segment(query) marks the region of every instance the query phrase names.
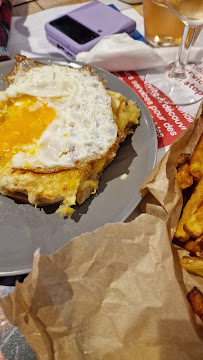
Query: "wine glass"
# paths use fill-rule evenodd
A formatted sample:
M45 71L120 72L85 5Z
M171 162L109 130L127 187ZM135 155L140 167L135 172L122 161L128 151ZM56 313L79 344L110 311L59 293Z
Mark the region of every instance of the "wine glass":
M176 105L187 105L195 103L201 100L203 96L203 68L197 66L193 63L192 65L188 64L188 58L194 38L197 26L203 24L203 0L163 0L165 5L185 24L181 42L179 46L177 56L174 65L163 68L155 69L150 70L145 79L144 84L147 91L155 98L161 102ZM188 33L190 28L194 30L188 42Z

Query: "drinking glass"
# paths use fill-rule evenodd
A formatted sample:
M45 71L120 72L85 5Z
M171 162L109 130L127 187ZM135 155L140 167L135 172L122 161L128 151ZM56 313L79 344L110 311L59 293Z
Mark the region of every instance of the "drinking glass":
M143 0L144 25L145 31L145 38L146 42L155 47L162 47L177 46L180 44L184 26L183 22L175 15L173 14L163 2L162 0Z
M146 90L154 97L160 101L168 104L183 105L188 105L201 100L203 96L203 69L195 64L188 64L188 59L192 44L194 39L197 26L203 24L203 0L164 0L164 4L185 24L181 42L179 46L176 60L174 65L164 68L151 70L147 75L144 82ZM193 32L188 42L188 33L191 28Z

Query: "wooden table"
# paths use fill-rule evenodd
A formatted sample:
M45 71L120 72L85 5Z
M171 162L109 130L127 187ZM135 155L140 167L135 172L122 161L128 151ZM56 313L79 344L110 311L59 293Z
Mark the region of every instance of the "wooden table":
M13 0L13 13L12 11L13 16L24 16L32 14L51 8L59 6L72 5L70 4L83 3L87 1L88 0ZM131 5L132 7L133 8L137 10L142 16L143 12L143 8L142 4L137 4L139 5Z

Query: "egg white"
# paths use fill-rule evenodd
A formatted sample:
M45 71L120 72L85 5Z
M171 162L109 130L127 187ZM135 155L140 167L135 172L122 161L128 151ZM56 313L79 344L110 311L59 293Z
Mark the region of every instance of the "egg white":
M49 169L72 168L79 164L97 159L105 155L111 146L115 143L117 136L117 125L114 119L111 104L111 99L102 82L97 76L93 76L89 68L86 67L80 70L65 66L61 66L52 64L40 67L34 67L27 71L19 71L16 75L14 82L8 88L0 97L0 101L5 101L6 99L16 97L23 94L34 96L38 99L34 106L30 107L28 111L34 111L44 103L55 110L56 114L56 118L50 123L39 139L38 139L31 145L26 146L12 158L12 168L29 169L40 169L45 172Z

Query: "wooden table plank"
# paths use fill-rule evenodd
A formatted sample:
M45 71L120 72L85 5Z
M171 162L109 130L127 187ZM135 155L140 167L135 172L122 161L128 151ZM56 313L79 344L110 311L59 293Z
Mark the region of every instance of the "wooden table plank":
M12 0L12 3L13 7L17 6L21 6L19 5L22 4L32 2L37 2L37 0Z
M37 0L37 4L44 10L60 6L62 6L74 4L87 2L87 0L48 0L50 1L44 0Z
M12 16L25 16L27 15L36 13L41 11L42 10L40 6L37 4L37 0L36 2L27 2L18 6L14 6L12 9ZM22 0L21 0L21 4L22 2Z
M53 8L58 6L62 6L86 2L88 0L32 0L13 0L13 13L12 11L13 16L23 16L36 13L42 10L46 10L50 8ZM132 5L132 7L142 15L143 15L143 7L142 3L137 5Z

